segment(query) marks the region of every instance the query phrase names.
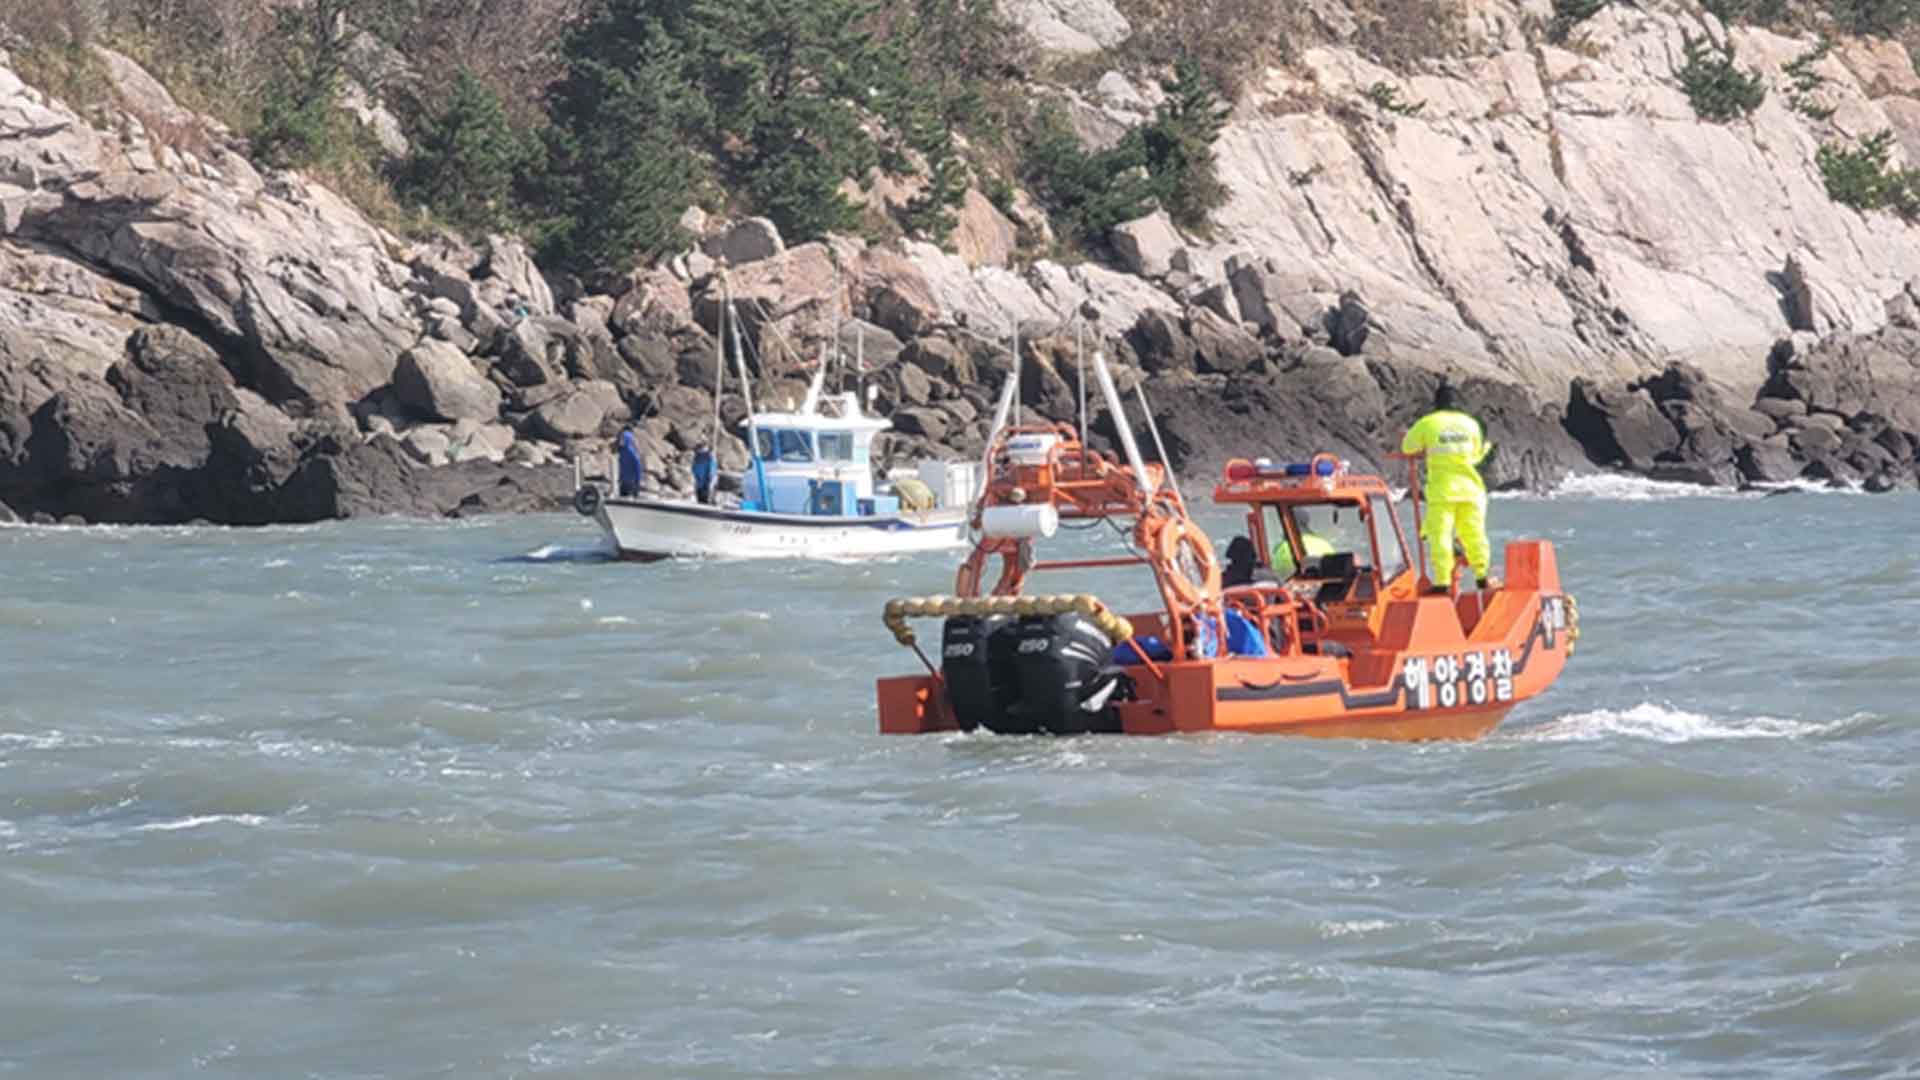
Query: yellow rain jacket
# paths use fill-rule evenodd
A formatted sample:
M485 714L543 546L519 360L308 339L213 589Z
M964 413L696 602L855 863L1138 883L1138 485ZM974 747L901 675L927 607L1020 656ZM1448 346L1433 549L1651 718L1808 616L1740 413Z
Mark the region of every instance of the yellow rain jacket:
M1425 495L1429 502L1471 502L1484 500L1487 489L1476 467L1487 457L1488 447L1479 422L1467 414L1453 410L1438 410L1428 414L1415 423L1403 440L1400 452L1408 454L1425 453Z
M1289 543L1283 538L1273 546L1270 555L1270 564L1276 575L1283 578L1291 576L1297 570ZM1303 532L1301 538L1306 555L1311 559L1333 553L1334 549L1330 542L1311 532Z

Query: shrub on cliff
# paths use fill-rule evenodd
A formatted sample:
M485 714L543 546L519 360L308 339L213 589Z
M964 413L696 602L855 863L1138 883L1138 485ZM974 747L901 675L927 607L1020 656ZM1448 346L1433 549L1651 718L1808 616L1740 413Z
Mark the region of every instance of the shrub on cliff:
M1697 115L1711 122L1723 123L1752 113L1765 99L1766 85L1760 76L1736 67L1732 44L1716 45L1684 34L1684 63L1676 73Z
M1920 0L1826 0L1826 6L1837 23L1845 30L1854 34L1893 37L1920 22Z
M1116 144L1104 150L1088 152L1058 106L1044 106L1034 118L1023 149L1019 170L1021 179L1065 235L1082 242L1099 240L1112 227L1150 212L1154 192L1147 169L1144 143L1136 126Z
M11 0L0 13L0 45L14 50L12 61L23 80L77 107L109 98L112 92L102 64L91 48L101 28L91 11L66 0Z
M1704 0L1703 7L1727 24L1738 22L1762 25L1772 25L1784 21L1789 13L1787 0Z
M1057 107L1040 110L1024 145L1020 176L1064 232L1082 242L1099 240L1114 226L1147 214L1156 203L1186 228L1203 229L1212 210L1225 202L1226 190L1218 179L1213 145L1229 113L1207 76L1190 60L1177 64L1175 78L1162 83L1167 95L1152 120L1129 129L1116 144L1102 151L1088 152Z
M1190 59L1178 62L1174 78L1161 84L1167 96L1156 112L1155 119L1142 129L1146 167L1153 182L1154 194L1176 222L1191 229L1204 229L1212 211L1225 202L1227 192L1218 178L1213 147L1231 111L1220 99L1210 78Z
M1857 209L1891 209L1909 220L1920 219L1920 169L1891 169L1888 164L1892 142L1892 132L1883 131L1866 138L1853 148L1826 145L1817 150L1816 159L1829 197L1842 204Z

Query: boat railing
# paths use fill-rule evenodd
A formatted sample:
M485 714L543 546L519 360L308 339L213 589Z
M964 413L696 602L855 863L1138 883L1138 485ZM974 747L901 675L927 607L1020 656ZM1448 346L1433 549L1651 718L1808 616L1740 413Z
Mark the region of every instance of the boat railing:
M576 490L592 485L606 489L602 494L612 494L615 458L611 452L580 450L574 454L573 461Z

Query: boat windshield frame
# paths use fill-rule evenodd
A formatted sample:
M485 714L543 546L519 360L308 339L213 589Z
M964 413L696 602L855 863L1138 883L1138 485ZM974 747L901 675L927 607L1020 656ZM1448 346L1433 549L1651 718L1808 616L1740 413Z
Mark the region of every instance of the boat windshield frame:
M1336 492L1291 493L1280 497L1235 500L1247 504L1247 526L1260 563L1272 571L1271 549L1279 538L1273 535L1273 526L1278 525L1294 557L1295 575L1303 580L1318 580L1313 574L1303 573L1310 563L1295 512L1320 506L1359 513L1370 549L1367 560L1357 568L1359 577L1373 576L1375 588L1366 591L1379 596L1398 579L1414 569L1410 550L1392 503L1390 492L1382 486L1379 490L1344 490ZM1390 551L1398 556L1391 562L1383 557ZM1388 527L1384 532L1380 526L1383 513Z

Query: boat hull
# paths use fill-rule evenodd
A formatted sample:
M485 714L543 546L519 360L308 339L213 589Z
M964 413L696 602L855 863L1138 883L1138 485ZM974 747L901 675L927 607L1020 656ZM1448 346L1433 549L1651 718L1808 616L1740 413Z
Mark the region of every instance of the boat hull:
M621 558L636 562L678 557L737 558L853 558L948 549L963 546L969 541L965 511L960 509L854 517L769 514L683 501L633 497L605 499L593 515Z

